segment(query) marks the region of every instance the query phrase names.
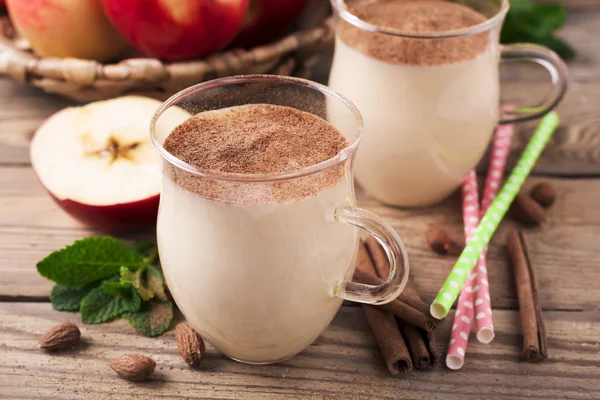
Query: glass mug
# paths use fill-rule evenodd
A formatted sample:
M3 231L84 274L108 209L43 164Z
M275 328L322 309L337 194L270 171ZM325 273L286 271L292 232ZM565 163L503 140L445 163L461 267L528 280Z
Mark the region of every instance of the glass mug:
M328 86L342 93L358 106L364 120L364 137L356 161L355 174L358 182L370 196L390 205L408 207L418 207L436 204L457 189L466 175L481 159L497 124L513 123L538 118L556 106L564 95L567 85L567 68L558 56L546 48L531 44L499 45L501 27L509 7L508 0L463 0L455 2L481 13L486 19L472 27L432 33L405 32L373 25L351 13L361 1L330 0L337 16L334 58ZM552 79L552 90L542 105L514 111L507 118L499 120L499 62L520 60L535 62L548 70ZM387 7L390 3L384 0L370 0L371 7ZM446 17L450 26L453 20Z
M170 292L190 325L215 347L227 356L241 362L261 364L278 362L290 358L309 346L328 325L345 299L362 303L383 304L396 298L405 286L408 276L408 261L404 245L394 230L374 215L355 206L352 164L362 133L362 119L354 105L341 95L322 85L305 80L284 77L255 75L224 78L196 85L171 97L156 111L151 124L151 137L163 163L163 182L157 226L157 237L161 262ZM330 113L344 117L344 125L336 126L350 143L332 159L296 171L276 174L219 174L202 171L184 162L165 150L163 143L173 127L193 114L248 104L272 104L290 107L313 114L327 121ZM359 237L357 228L361 228L378 239L386 250L392 269L387 281L378 287L351 281L355 265ZM320 179L333 179L331 185L314 190ZM295 190L308 193L300 198L284 198Z

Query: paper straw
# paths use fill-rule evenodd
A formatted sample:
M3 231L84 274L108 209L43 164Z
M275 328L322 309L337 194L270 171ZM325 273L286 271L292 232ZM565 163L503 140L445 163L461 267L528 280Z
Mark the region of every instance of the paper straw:
M494 140L492 153L481 203L481 218L483 216L491 204L495 199L504 173L511 140L514 132L514 125L502 125L497 128ZM476 336L478 341L485 344L489 344L494 338L494 332L491 301L489 291L486 256L487 252L487 247L476 264L474 275L475 275L475 288L479 288L476 292L474 304L475 308L475 312Z
M493 323L486 264L486 248L476 265L475 272L471 273L460 294L452 328L446 359L447 367L454 370L462 368L466 354L473 316L482 316L476 320L476 335L478 340L483 343L490 343L494 337ZM505 125L497 128L495 133L490 163L483 195L482 205L480 214L476 173L473 171L469 173L463 185L463 216L466 242L470 239L474 230L486 210L495 198L503 175L514 129L514 125ZM478 289L473 302L473 279Z
M559 117L554 111L544 117L504 186L483 217L473 236L466 246L431 306L430 311L433 317L441 319L447 315L479 258L483 252L517 194L559 123Z
M474 312L472 286L473 288L473 275L470 274L463 289L460 294L452 328L446 359L446 365L451 369L456 370L462 368L468 343ZM468 175L463 185L463 214L465 238L467 243L472 236L480 220L479 200L476 174L472 170Z
M492 314L487 277L486 256L486 248L476 265L475 272L471 273L460 294L452 328L446 359L446 363L449 369L457 370L463 367L468 344L468 340L474 315L480 316L476 321L476 335L478 340L483 343L490 343L494 337ZM514 125L504 125L498 127L495 132L490 163L483 195L481 213L479 206L478 192L476 175L474 171L469 173L463 185L463 216L466 242L470 239L474 230L485 212L496 196L505 167L510 145L514 130ZM473 279L477 288L475 298L473 302Z

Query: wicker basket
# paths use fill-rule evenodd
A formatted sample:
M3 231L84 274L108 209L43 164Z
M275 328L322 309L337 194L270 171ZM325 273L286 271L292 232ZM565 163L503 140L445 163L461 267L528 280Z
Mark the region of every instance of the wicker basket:
M309 4L298 24L299 30L275 42L248 50L235 49L214 54L204 59L168 63L152 58L128 58L114 64L102 64L94 61L69 58L40 57L32 53L27 42L16 34L7 16L0 16L0 76L6 76L18 81L27 82L46 91L79 101L89 101L109 98L128 93L134 93L159 98L165 98L176 92L193 84L223 76L264 73L305 77L310 76L310 69L321 52L333 45L333 31L329 15L328 2L317 0Z

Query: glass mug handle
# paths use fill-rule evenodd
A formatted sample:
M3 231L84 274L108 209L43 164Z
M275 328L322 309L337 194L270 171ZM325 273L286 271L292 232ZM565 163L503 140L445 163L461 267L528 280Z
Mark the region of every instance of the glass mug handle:
M552 88L543 103L538 106L517 108L507 113L506 117L500 120L499 124L510 124L532 120L541 117L553 109L559 104L566 92L568 84L568 70L566 65L562 59L554 52L545 47L532 44L501 45L501 62L522 61L528 61L536 63L545 68L551 76Z
M363 229L376 238L383 247L388 257L390 268L390 273L385 282L380 285L370 285L342 279L336 283L333 292L334 296L351 301L368 304L386 304L397 298L407 284L409 271L407 251L402 241L393 228L371 212L355 207L345 206L335 209L335 221L355 226ZM403 267L401 271L399 265Z

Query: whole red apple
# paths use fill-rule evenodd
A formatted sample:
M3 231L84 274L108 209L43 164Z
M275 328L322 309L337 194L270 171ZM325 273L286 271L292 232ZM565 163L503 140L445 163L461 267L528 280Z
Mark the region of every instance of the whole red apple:
M11 20L18 32L28 40L35 51L40 55L56 57L69 57L89 59L105 62L117 59L129 49L129 45L121 38L104 13L101 0L7 0L6 4Z
M241 28L229 47L250 47L266 43L282 34L286 27L300 14L308 0L251 0L249 8L243 20Z
M236 34L248 7L249 0L103 0L105 11L112 23L127 40L146 55L167 60L184 60L203 56L224 48Z

